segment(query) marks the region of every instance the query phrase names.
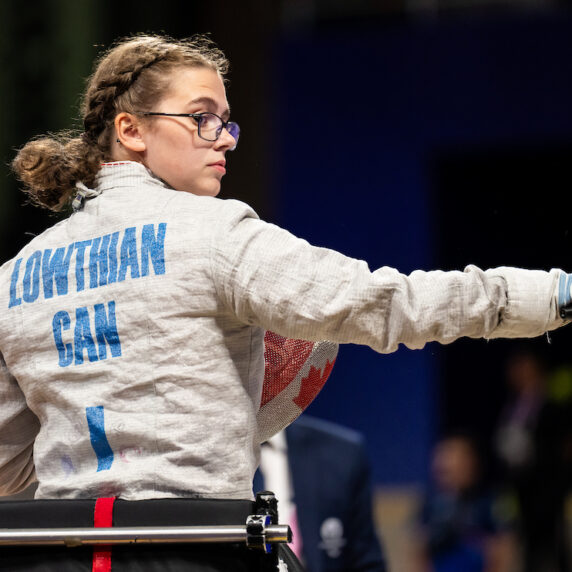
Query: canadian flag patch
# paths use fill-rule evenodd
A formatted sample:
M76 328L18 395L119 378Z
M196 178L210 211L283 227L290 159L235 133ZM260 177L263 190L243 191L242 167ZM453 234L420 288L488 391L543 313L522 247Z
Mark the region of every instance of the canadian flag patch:
M326 341L315 342L286 338L272 332L265 332L265 372L260 407L257 417L261 443L263 442L295 420L312 401L323 387L333 368L338 350L338 344Z

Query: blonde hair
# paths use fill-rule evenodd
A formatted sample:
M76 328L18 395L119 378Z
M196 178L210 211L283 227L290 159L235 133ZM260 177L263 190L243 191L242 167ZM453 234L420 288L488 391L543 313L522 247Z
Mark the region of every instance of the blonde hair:
M91 186L102 162L109 160L114 131L114 119L119 112L149 111L166 92L169 86L171 70L181 66L211 68L224 78L228 70L228 62L224 55L208 37L200 35L182 40L156 35L137 35L118 41L96 61L94 71L88 80L81 108L84 132L78 135L70 132L62 132L32 139L20 150L12 163L13 170L25 186L24 190L35 204L55 211L62 210L74 193L77 181Z

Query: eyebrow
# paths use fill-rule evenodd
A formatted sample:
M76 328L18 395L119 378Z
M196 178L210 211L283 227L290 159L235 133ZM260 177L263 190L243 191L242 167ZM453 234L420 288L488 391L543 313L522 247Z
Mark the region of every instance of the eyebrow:
M212 108L216 110L218 106L216 101L212 98L207 96L201 96L190 101L190 104L203 104ZM221 117L226 121L230 116L230 109L228 108L221 113Z

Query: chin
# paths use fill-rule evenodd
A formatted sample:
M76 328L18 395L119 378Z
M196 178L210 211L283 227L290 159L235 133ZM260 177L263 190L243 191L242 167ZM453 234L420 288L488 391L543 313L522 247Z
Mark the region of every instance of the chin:
M206 196L217 197L221 189L221 184L217 180L216 184L214 183L209 184L202 187L196 187L190 191L195 194L201 196Z
M184 192L187 192L193 194L197 196L208 196L215 197L219 195L220 189L220 184L216 187L212 187L202 188L196 186L184 188L179 189Z

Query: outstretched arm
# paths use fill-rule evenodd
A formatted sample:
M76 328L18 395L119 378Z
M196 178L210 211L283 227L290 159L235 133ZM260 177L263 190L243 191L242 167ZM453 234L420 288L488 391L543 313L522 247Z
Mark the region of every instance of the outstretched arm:
M213 244L213 269L221 297L241 321L275 331L282 336L315 341L328 340L339 343L355 343L368 345L380 353L394 352L401 343L411 348L420 348L429 341L447 343L464 336L477 338L516 337L533 337L564 324L559 311L560 294L566 292L567 275L558 269L549 272L507 268L483 271L473 266L467 267L464 272L418 271L405 275L392 268L384 267L372 272L365 262L353 259L331 250L315 247L279 228L258 220L253 212L237 204L227 206L221 215L219 236Z

